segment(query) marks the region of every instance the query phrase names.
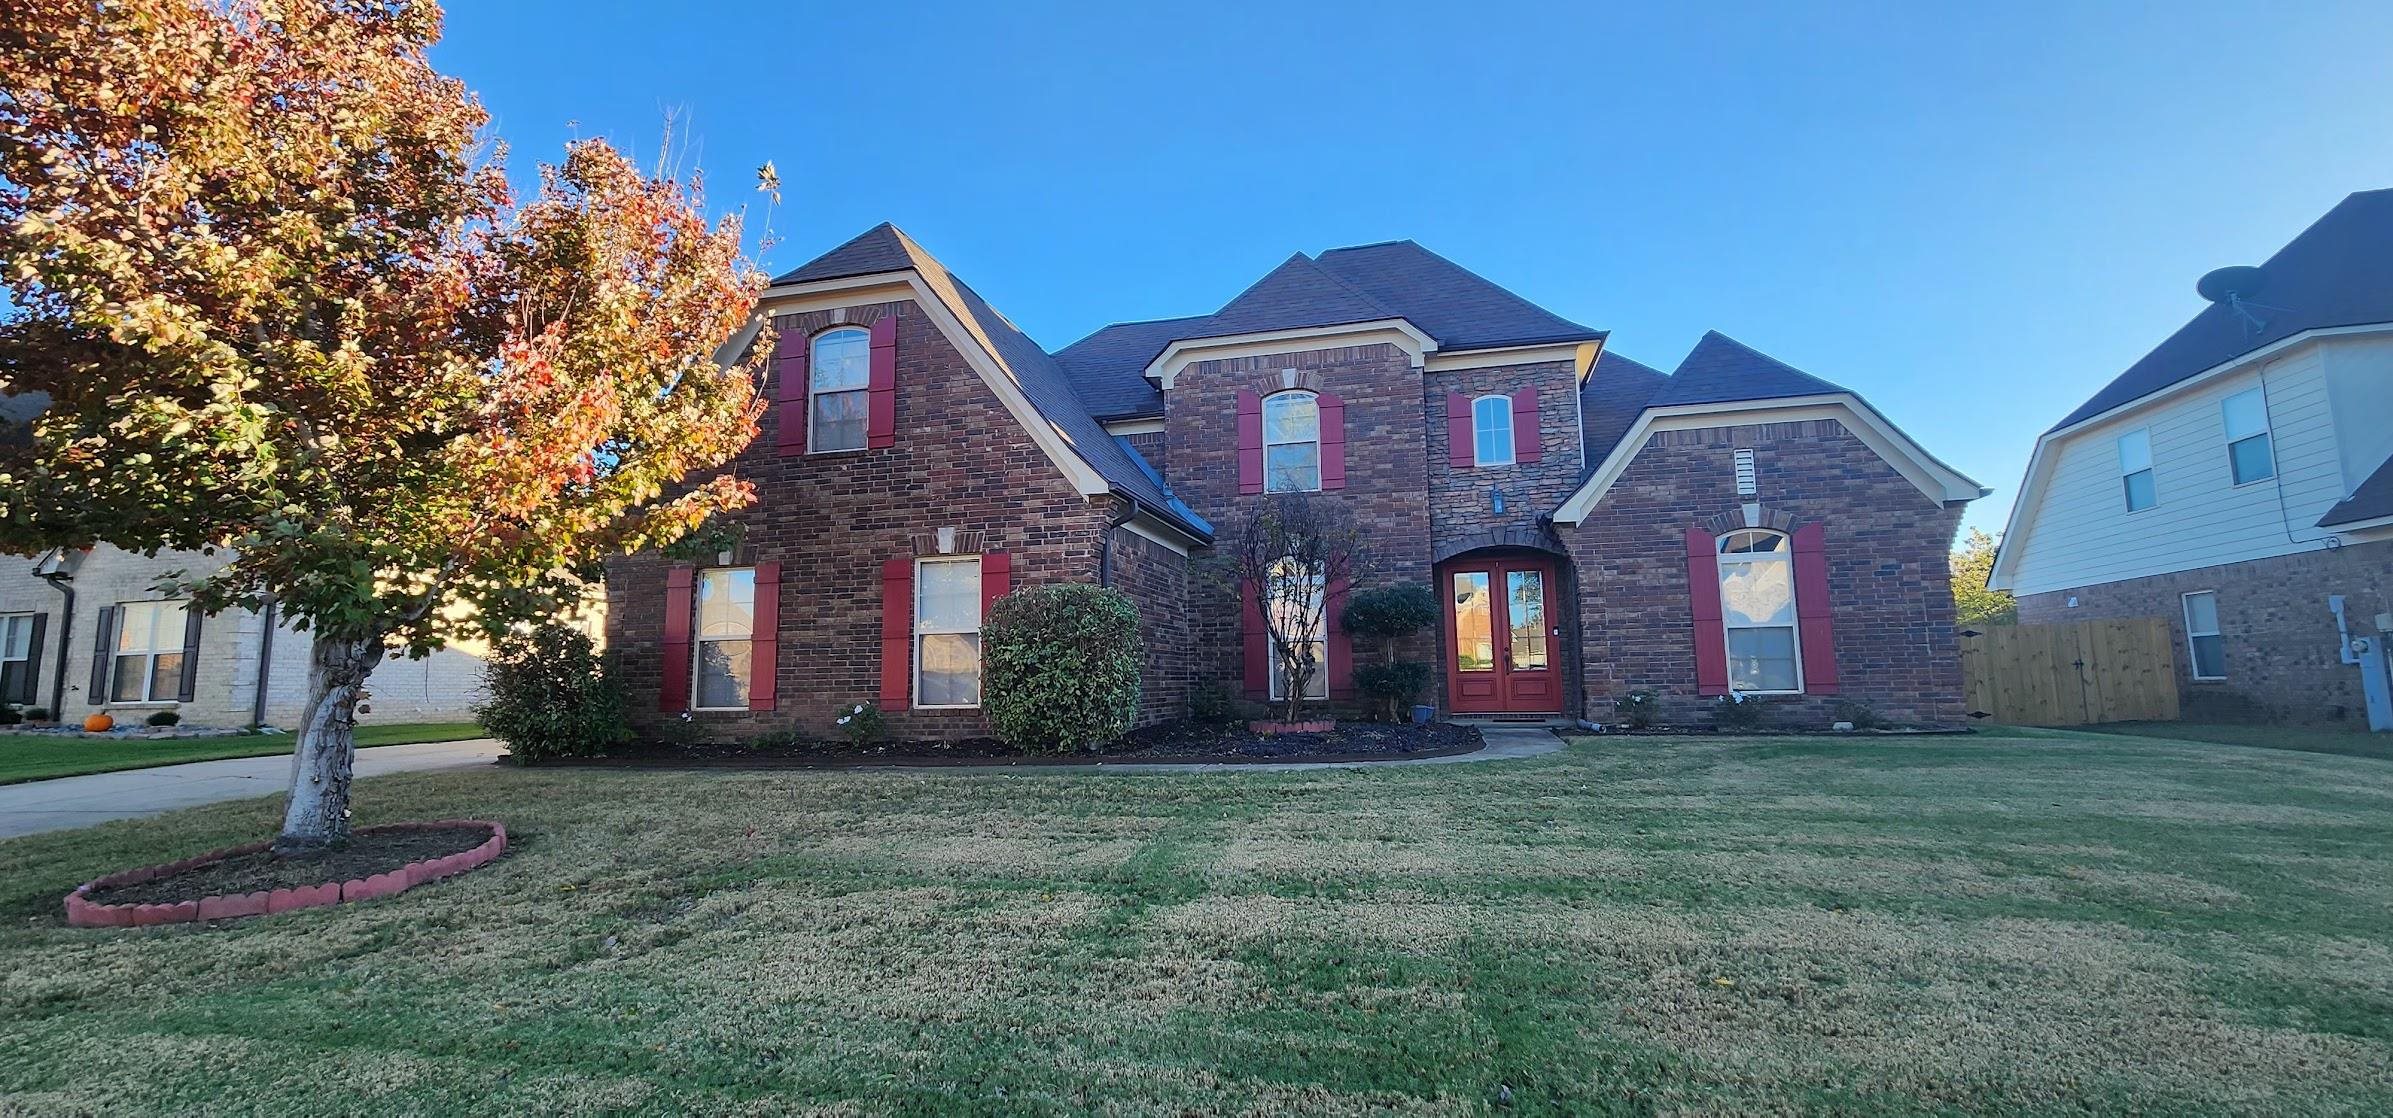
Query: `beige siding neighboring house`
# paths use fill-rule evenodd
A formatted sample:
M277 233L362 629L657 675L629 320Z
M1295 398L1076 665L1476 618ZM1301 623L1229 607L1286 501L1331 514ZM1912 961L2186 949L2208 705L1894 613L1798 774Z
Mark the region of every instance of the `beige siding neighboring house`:
M221 565L223 559L189 552L145 556L104 545L87 551L0 560L0 654L6 654L12 617L39 618L40 648L28 648L30 687L4 696L20 706L44 708L69 721L103 710L123 720L138 720L157 710L174 710L193 726L291 725L304 705L309 634L258 611L232 611L192 622L182 603L156 589L159 580L176 572L198 576ZM454 647L421 660L395 659L378 666L369 682L361 722L466 720L483 694L484 663L473 651ZM12 683L17 674L0 671Z

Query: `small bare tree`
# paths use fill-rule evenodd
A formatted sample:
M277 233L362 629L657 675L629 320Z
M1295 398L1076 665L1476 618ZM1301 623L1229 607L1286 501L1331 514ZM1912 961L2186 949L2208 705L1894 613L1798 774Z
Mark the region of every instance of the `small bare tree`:
M1227 554L1229 576L1256 601L1267 633L1269 647L1283 690L1283 719L1296 722L1307 692L1326 667L1324 659L1330 589L1353 579L1360 558L1359 534L1345 503L1302 492L1267 495L1238 525Z

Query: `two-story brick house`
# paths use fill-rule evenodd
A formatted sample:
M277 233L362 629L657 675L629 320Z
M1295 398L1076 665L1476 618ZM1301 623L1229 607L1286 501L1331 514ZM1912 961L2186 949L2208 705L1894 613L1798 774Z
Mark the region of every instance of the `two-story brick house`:
M978 631L983 607L1015 585L1097 580L1137 601L1148 647L1142 721L1175 717L1200 689L1265 700L1278 690L1251 597L1209 572L1214 539L1274 492L1311 492L1349 504L1365 535L1367 583L1432 586L1445 619L1416 651L1441 666L1431 699L1452 714L1602 716L1619 694L1650 687L1678 719L1731 688L1786 697L1792 717L1824 723L1832 701L1856 698L1903 722L1955 722L1961 715L1946 556L1962 506L1985 492L1919 448L1854 394L1712 334L1669 377L1605 350L1606 334L1559 317L1409 241L1295 255L1210 315L1112 325L1053 353L1036 344L904 234L884 224L775 280L762 305L776 327L774 403L759 440L734 467L759 488L738 547L704 565L636 555L609 572L610 649L655 719L685 715L727 735L793 727L822 733L842 704L875 700L906 736L979 733ZM1331 612L1321 691L1345 699L1354 657Z

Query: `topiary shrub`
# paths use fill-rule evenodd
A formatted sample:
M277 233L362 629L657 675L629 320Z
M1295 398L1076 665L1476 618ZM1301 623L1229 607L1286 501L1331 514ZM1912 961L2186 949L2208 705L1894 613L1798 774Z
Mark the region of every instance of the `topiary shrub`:
M1006 595L992 606L983 624L983 712L1000 739L1025 750L1060 752L1086 749L1118 738L1130 728L1139 707L1143 648L1135 605L1120 591L1087 584L1056 584L1026 588Z
M473 711L485 729L508 745L515 762L525 765L545 758L596 755L632 736L626 721L626 702L619 688L610 680L589 636L581 630L558 622L545 622L526 632L513 632L497 641L487 671L488 700Z
M1361 590L1350 595L1340 616L1341 629L1352 637L1378 641L1382 647L1379 664L1357 664L1353 670L1354 686L1375 703L1374 714L1395 721L1404 721L1405 711L1431 680L1431 666L1417 661L1402 661L1397 658L1397 644L1439 621L1439 601L1431 591L1414 583Z

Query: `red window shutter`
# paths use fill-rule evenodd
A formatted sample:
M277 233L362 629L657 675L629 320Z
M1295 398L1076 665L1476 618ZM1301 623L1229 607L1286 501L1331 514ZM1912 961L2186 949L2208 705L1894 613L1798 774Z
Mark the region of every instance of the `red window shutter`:
M1341 579L1331 584L1325 592L1326 655L1327 689L1331 700L1347 700L1353 696L1353 668L1351 642L1342 625L1342 612L1346 602L1350 580Z
M887 559L882 566L882 639L880 707L885 710L905 710L909 707L911 679L912 596L914 567L911 558Z
M1455 469L1469 469L1475 466L1475 452L1473 440L1473 427L1470 400L1460 393L1449 393L1446 398L1450 466Z
M998 600L1011 591L1011 561L1009 553L997 552L984 552L980 558L982 597L982 614L985 621L989 611Z
M753 565L754 591L752 614L751 660L748 709L758 711L770 711L776 708L778 652L780 569L779 562L760 562Z
M1267 700L1269 679L1271 671L1271 653L1269 635L1262 613L1257 587L1251 581L1243 584L1242 593L1244 689L1250 699Z
M1239 491L1243 496L1263 493L1263 429L1260 398L1254 391L1241 389L1237 396L1237 435Z
M1686 552L1698 693L1704 696L1716 696L1729 694L1729 677L1719 580L1717 537L1700 529L1690 528L1685 531Z
M1342 396L1324 392L1317 395L1320 444L1319 449L1320 479L1323 490L1342 490L1345 486L1345 411Z
M779 391L776 405L777 453L784 456L805 454L807 446L810 338L793 329L776 335L775 371Z
M1794 531L1792 543L1797 614L1801 645L1804 691L1810 694L1836 694L1840 690L1835 659L1831 596L1824 543L1824 524L1815 521Z
M689 690L691 679L691 652L692 612L694 604L694 568L687 566L677 566L668 570L662 646L662 675L658 709L670 712L686 711L689 707Z
M1517 463L1533 463L1539 460L1541 452L1541 435L1537 389L1532 386L1523 388L1511 395L1514 458Z
M895 402L897 375L897 318L894 313L875 320L870 329L867 434L869 448L893 447L895 440Z

